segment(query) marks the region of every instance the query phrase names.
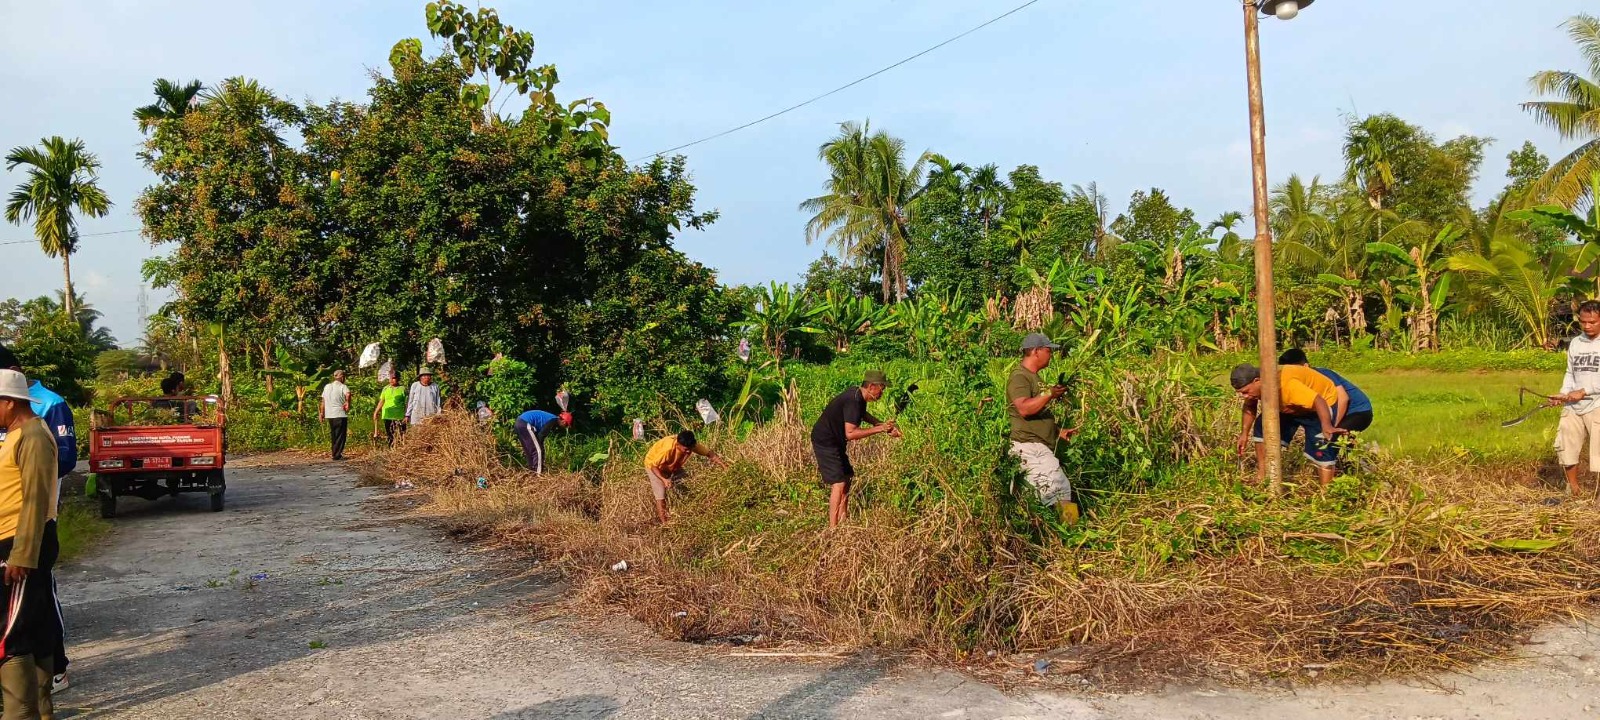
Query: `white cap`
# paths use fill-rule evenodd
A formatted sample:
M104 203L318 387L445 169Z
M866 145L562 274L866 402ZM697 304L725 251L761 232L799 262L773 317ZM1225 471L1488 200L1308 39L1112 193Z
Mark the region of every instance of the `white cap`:
M0 397L24 400L29 400L28 382L23 373L14 370L0 369Z

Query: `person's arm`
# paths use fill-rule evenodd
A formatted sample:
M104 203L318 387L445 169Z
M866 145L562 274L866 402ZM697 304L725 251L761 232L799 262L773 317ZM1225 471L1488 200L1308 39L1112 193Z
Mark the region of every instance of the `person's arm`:
M720 456L703 443L697 443L692 452L706 458L710 462L724 468L728 467L729 464Z
M1255 399L1246 399L1242 405L1242 426L1236 441L1236 449L1238 453L1243 454L1248 445L1251 433L1259 413L1259 401Z
M1567 362L1567 366L1559 396L1551 398L1551 404L1573 403L1580 401L1583 397L1576 381L1573 365L1573 355L1569 348Z
M319 395L318 404L318 414L319 418L326 418L326 393Z
M886 423L875 425L871 427L863 429L858 424L846 422L845 427L847 441L855 441L864 439L875 435L889 432L893 430L894 426Z
M1332 418L1332 412L1325 399L1318 394L1314 401L1314 408L1322 428L1322 435L1324 439L1331 440L1335 434L1342 432L1336 428Z
M351 399L352 393L347 389L344 395L343 405L343 409L347 416L351 406Z
M13 584L25 578L27 571L38 567L44 530L54 499L56 456L54 445L25 436L17 445L17 462L22 474L22 502L12 549L6 561L7 567L5 578L7 584Z
M420 394L416 392L409 392L407 400L404 420L407 425L412 424L412 419L415 415L416 405Z
M1347 414L1350 401L1350 397L1347 390L1344 387L1336 385L1336 405L1334 409L1333 422L1334 426L1339 426Z

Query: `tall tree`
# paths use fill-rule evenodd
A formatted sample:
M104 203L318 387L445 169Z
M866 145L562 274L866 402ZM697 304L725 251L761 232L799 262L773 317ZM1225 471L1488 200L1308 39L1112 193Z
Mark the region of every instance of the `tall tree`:
M1556 131L1563 140L1581 142L1579 146L1548 169L1534 187L1532 200L1553 202L1571 208L1587 193L1586 182L1595 171L1600 170L1600 19L1588 14L1579 14L1566 21L1564 26L1584 59L1586 75L1571 71L1547 70L1536 73L1529 80L1530 89L1536 94L1548 98L1523 103L1521 107L1542 124Z
M1401 218L1422 220L1436 227L1460 220L1460 209L1469 205L1470 191L1483 159L1483 150L1490 141L1485 138L1463 136L1440 143L1430 133L1393 115L1381 114L1349 121L1345 142L1346 180L1356 185L1366 196L1370 207L1375 210L1393 209Z
M65 282L64 308L68 316L74 316L71 256L77 250L79 239L76 213L94 217L105 217L113 204L98 184L99 161L94 154L88 152L80 139L69 140L56 136L44 139L38 147L16 147L6 155L7 171L28 165L27 179L14 190L5 207L6 220L19 226L30 219L34 224L34 232L45 254L62 259Z
M133 114L142 132L147 132L154 126L165 120L181 118L200 101L204 86L198 79L181 85L173 81L163 78L153 81L153 91L157 98L156 102L136 109Z
M836 136L820 146L817 154L830 171L823 195L803 201L799 208L813 214L805 229L808 243L825 236L842 257L858 261L874 257L879 262L884 302L905 299L909 288L905 267L910 223L918 200L924 189L923 178L931 156L926 151L908 164L904 141L883 131L871 132L870 123L844 122Z

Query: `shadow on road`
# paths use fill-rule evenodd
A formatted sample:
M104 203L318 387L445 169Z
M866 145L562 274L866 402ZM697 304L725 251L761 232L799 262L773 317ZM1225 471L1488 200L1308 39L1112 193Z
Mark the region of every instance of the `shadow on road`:
M521 709L509 711L492 716L487 720L597 720L615 715L621 708L620 704L612 697L600 695L586 694L541 703Z
M861 655L831 669L819 677L784 694L750 716L749 720L823 720L836 717L841 705L884 676L897 661L893 659Z

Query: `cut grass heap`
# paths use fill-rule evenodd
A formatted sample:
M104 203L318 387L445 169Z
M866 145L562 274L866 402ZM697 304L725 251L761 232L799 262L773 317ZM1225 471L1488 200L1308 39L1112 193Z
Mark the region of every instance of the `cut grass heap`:
M1061 651L1056 668L1095 668L1119 678L1136 671L1178 676L1301 675L1309 669L1349 677L1432 670L1495 654L1535 622L1585 612L1600 588L1600 512L1590 500L1545 504L1552 496L1503 473L1397 461L1375 473L1342 477L1323 495L1306 486L1272 499L1248 482L1228 451L1235 409L1223 397L1190 395L1190 378L1103 373L1085 382L1076 420L1091 444L1070 452L1089 514L1078 528L1058 528L1049 513L1011 492L1017 470L1003 455L1004 415L969 368L924 385L898 444L875 438L852 448L859 474L854 514L846 528L825 529L826 496L815 475L794 389L772 421L741 438L707 438L734 465L726 471L699 464L673 499L674 523L656 528L637 443L617 443L603 468L538 477L503 466L488 432L466 414L449 413L415 430L366 470L375 481L411 480L429 496L422 511L460 529L513 543L562 567L592 604L619 607L667 637L694 641L760 635L761 642L906 649L951 661L981 663L988 653ZM629 561L626 573L608 570L618 560Z

